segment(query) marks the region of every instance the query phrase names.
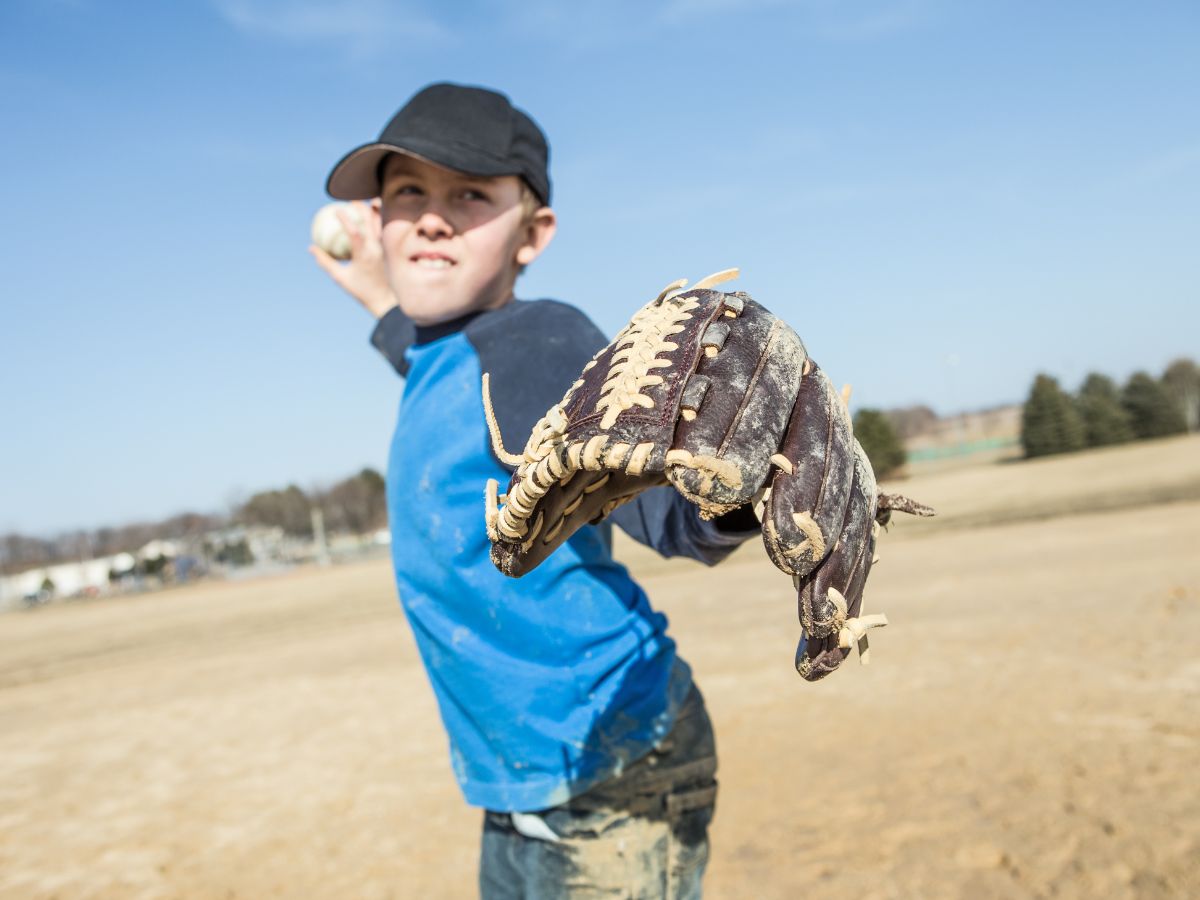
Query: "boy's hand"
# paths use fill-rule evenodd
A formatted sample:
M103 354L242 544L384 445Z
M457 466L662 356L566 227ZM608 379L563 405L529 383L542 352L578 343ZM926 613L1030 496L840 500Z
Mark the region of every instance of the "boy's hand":
M380 236L381 228L378 201L353 201L365 227L360 227L352 217L339 210L338 216L351 240L351 256L348 262L342 263L317 246L310 245L308 250L318 264L337 284L358 301L376 318L380 318L398 304L387 280Z

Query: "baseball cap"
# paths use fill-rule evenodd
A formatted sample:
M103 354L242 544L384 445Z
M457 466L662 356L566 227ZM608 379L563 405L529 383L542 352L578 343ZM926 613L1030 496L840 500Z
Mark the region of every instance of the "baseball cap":
M404 152L457 172L486 177L517 175L524 179L543 204L550 205L551 188L548 170L548 144L542 131L529 115L514 107L506 95L485 88L438 82L421 89L388 122L377 140L351 150L333 167L325 187L330 196L341 200L372 199L381 193L379 171L381 162L391 152Z

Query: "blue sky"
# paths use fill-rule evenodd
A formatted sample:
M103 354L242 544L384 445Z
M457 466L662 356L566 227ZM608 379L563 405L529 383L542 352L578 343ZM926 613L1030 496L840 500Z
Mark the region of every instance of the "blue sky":
M8 210L0 222L0 380L5 440L0 441L0 529L45 532L162 516L185 509L218 510L263 487L328 483L364 465L383 466L401 383L367 346L370 319L320 274L304 250L329 167L350 147L370 139L414 90L435 79L484 84L506 91L549 132L560 230L553 246L517 285L520 297L551 296L577 303L610 333L665 282L738 264L742 288L791 322L835 381L854 384L854 403L878 408L925 401L942 413L1021 400L1036 371L1049 371L1073 389L1091 369L1122 378L1139 367L1158 373L1173 356L1200 356L1200 6L1190 2L984 2L929 0L666 0L561 3L207 0L170 3L102 0L9 0L0 6L0 167Z

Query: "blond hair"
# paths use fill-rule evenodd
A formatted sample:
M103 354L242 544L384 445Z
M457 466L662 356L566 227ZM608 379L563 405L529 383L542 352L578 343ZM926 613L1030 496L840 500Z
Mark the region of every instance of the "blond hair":
M519 204L521 208L521 214L520 227L524 228L532 223L537 212L545 206L525 180L520 178L520 193ZM527 265L519 265L517 271L518 278L525 270Z
M519 203L522 209L522 217L521 221L522 225L527 225L533 220L534 216L544 205L524 179L520 179L520 187L521 191L520 196Z

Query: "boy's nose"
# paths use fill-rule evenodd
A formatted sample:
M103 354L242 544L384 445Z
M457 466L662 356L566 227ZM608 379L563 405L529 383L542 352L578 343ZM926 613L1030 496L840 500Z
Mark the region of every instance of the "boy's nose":
M453 228L450 222L438 209L427 209L421 215L417 222L417 230L421 236L431 239L441 237L447 237L453 235Z

